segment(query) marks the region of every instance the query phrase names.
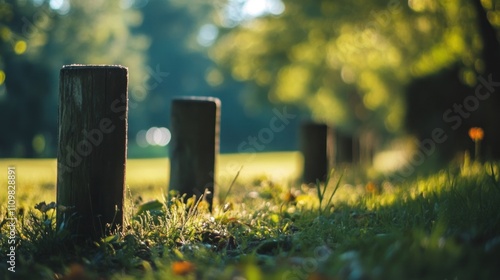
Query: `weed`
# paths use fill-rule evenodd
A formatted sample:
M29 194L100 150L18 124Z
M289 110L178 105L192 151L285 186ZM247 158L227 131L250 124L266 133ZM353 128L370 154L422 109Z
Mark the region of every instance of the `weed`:
M318 180L315 185L317 192L319 203L318 209L319 213L319 215L323 215L324 211L333 207L333 205L331 205L332 201L333 198L340 186L341 181L343 176L343 174L341 174L334 187L326 204L323 209L322 207L323 199L324 201L326 191L334 174L334 170L332 170L326 180L324 184L323 190L321 190L321 184Z

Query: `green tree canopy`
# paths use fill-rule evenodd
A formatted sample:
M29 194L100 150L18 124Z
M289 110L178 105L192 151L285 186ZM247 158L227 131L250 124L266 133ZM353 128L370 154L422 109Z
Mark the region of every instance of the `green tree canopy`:
M236 27L228 27L224 20L219 20L221 35L210 51L211 56L219 65L228 70L235 79L249 81L261 89L260 100L295 105L309 112L313 119L333 124L341 129L351 131L367 126L391 133L399 132L403 130L405 111L404 87L413 79L428 75L455 64L460 64L460 79L467 85L475 84L477 75L485 70L482 56L483 42L478 25L476 0L439 1L433 0L418 0L402 1L394 0L356 1L347 0L335 1L324 0L310 1L282 0L285 8L281 15L269 14L253 18L242 19ZM500 26L499 1L487 0L481 2L491 24L496 27Z
M56 141L58 73L62 65L75 63L88 64L121 64L135 69L130 75L130 87L141 83L146 75L144 50L148 47L149 42L147 37L133 33L132 28L142 23L142 15L138 11L121 7L119 1L14 1L0 2L0 119L9 120L3 130L7 131L0 140L0 155L21 156L31 157L36 156L53 156Z

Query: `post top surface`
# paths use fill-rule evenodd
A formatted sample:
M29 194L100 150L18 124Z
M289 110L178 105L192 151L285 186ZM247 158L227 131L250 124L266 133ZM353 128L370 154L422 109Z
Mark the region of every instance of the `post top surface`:
M218 106L221 103L219 98L207 96L178 96L180 97L176 97L171 101L176 102L205 102L216 103Z
M109 65L87 64L72 64L68 65L65 65L61 68L64 69L91 69L100 68L119 69L123 69L128 70L128 68L124 66L118 65Z
M315 127L329 127L329 124L328 124L324 122L318 122L311 120L304 120L306 121L302 121L301 124L302 126Z

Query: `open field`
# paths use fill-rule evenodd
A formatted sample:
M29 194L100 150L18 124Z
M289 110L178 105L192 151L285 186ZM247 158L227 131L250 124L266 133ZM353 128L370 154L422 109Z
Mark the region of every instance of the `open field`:
M277 153L253 154L233 154L221 155L218 159L218 177L220 186L222 190L226 189L241 167L242 168L237 180L244 182L260 177L266 177L273 181L292 180L298 178L301 156L296 152L279 152ZM7 183L6 179L8 166L16 166L18 199L22 202L56 201L55 187L57 174L56 159L0 159L0 170L5 171L3 176L4 180L0 181L0 189L5 190ZM168 158L160 159L131 159L127 160L126 179L126 185L133 195L141 195L144 200L159 199L165 194L168 184L170 167ZM0 201L5 202L7 193L4 191L0 193Z
M0 263L0 279L279 279L283 280L306 279L497 279L500 274L500 169L498 163L456 163L427 177L418 177L402 182L393 182L383 177L368 179L363 170L351 168L333 173L328 185L306 186L296 182L301 157L296 153L275 153L255 155L222 155L219 161L220 204L210 214L202 203L164 195L168 179L168 159L130 160L127 167L127 192L126 227L122 233L114 233L94 244L76 245L64 229L55 230L53 210L40 211L33 208L35 202L55 200L55 160L36 160L8 159L0 161L0 170L7 170L7 165L15 165L18 176L17 202L24 212L18 214L16 261L16 273L9 272L5 260ZM2 229L0 240L3 256L9 252L6 215L6 182L0 182L3 190L0 196ZM243 164L242 170L230 192L228 188Z

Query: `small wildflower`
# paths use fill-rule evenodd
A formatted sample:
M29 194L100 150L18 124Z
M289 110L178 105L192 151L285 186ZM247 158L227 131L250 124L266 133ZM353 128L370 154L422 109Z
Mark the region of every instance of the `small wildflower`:
M365 187L366 191L369 193L374 194L378 192L377 187L374 182L369 182Z
M186 261L177 261L172 263L172 270L173 274L183 276L187 275L195 270L195 267L193 263Z
M484 137L484 132L482 128L478 127L473 127L469 129L469 137L474 141L475 145L475 160L478 161L479 161L480 149L480 143L481 141Z
M478 127L473 127L469 129L469 136L474 142L481 141L484 137L484 132L482 128Z
M54 202L52 202L48 204L44 201L35 205L34 208L38 210L43 213L45 213L50 210L56 208L56 203Z

